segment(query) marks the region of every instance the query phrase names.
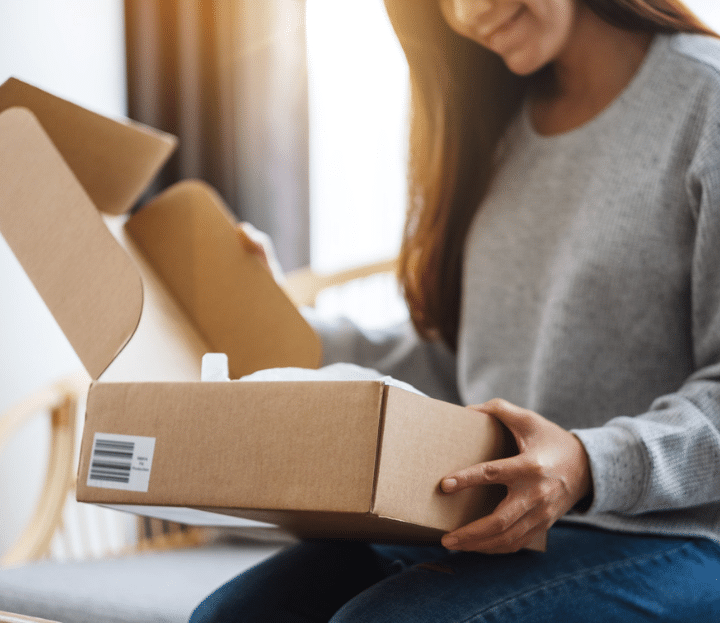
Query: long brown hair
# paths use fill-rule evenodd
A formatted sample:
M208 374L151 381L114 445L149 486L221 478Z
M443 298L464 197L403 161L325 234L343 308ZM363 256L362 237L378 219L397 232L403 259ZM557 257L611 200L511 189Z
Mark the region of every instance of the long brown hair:
M454 32L441 15L439 0L385 0L386 8L409 64L411 91L408 212L399 261L399 277L416 330L426 339L441 338L452 348L456 347L460 309L462 248L473 217L491 180L493 153L510 120L514 116L533 77L519 77L510 72L499 57ZM623 29L650 32L688 32L715 35L678 0L581 0L605 21Z

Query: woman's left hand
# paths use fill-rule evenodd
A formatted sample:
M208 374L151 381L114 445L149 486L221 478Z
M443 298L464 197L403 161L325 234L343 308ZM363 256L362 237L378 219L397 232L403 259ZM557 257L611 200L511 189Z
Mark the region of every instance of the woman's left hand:
M470 408L497 417L514 435L519 452L516 456L478 464L446 476L440 484L445 493L454 493L470 487L489 484L502 484L507 486L507 495L491 514L445 535L441 542L447 549L495 553L511 553L526 547L535 536L545 531L591 491L591 478L588 457L582 444L573 434L536 413L516 406L504 400L496 399Z
M273 276L277 283L282 284L285 282L285 275L278 260L272 240L267 234L257 229L251 224L247 222L237 224L236 231L239 239L245 250L257 257L263 265Z

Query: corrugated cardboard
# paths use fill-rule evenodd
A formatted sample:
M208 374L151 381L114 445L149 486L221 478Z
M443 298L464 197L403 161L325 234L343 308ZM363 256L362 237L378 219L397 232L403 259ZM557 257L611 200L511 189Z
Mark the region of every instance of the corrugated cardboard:
M99 213L33 115L25 108L11 108L0 115L0 230L92 377L97 379L131 337L140 319L143 297L140 278L129 257L117 244L105 226Z
M79 473L78 498L99 504L168 505L199 509L278 524L299 535L436 541L442 533L464 524L494 508L500 492L489 488L448 496L439 492L438 481L452 471L503 454L505 439L500 424L487 416L373 381L275 382L260 382L141 384L97 384L90 396L83 448L90 448L96 435L117 434L155 438L148 491L133 491L87 486L93 460L103 460L83 451Z
M0 229L94 380L90 388L77 488L78 500L124 508L138 513L212 525L231 525L237 517L277 523L300 535L428 541L489 511L498 500L498 490L488 487L447 496L438 491L439 480L453 470L509 453L506 431L490 417L375 382L244 382L198 383L200 355L213 350L228 353L233 378L267 367L317 367L321 356L319 339L257 260L240 245L230 215L215 192L200 182L185 181L165 191L130 218L101 216L99 211L117 214L129 209L169 154L175 139L139 126L106 119L12 79L0 87ZM132 449L120 465L103 471L101 452Z
M170 292L187 312L212 351L229 354L231 378L238 378L256 370L289 365L301 367L317 367L320 359L318 339L287 297L256 258L248 254L239 242L235 226L228 211L220 208L222 200L212 189L203 183L190 181L178 183L147 204L126 223L126 230L160 276ZM258 335L248 340L248 331L255 329Z
M98 210L104 213L118 215L130 210L175 148L177 141L175 137L127 120L113 120L83 108L11 77L0 88L0 112L12 107L23 107L32 111Z
M258 260L241 246L228 211L218 195L201 182L187 181L175 186L139 212L117 233L126 250L114 239L97 210L127 209L170 154L173 141L144 127L114 122L12 79L0 87L1 134L0 173L0 229L91 376L97 380L128 343L147 311L139 265L148 262L164 287L179 308L184 341L205 345L204 351L227 352L234 375L244 375L263 368L289 366L316 367L322 358L319 339ZM157 348L145 350L138 358L160 356L165 345L157 344ZM84 151L95 165L72 169ZM133 188L133 193L117 191L126 179ZM95 205L87 187L104 201ZM159 326L143 332L147 335L165 330ZM138 246L151 256L139 257Z

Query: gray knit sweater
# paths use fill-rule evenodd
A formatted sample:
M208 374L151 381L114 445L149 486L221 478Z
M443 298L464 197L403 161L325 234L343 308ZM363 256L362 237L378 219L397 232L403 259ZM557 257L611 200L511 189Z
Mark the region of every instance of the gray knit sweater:
M407 381L432 396L462 404L479 403L498 396L535 411L577 433L590 457L595 499L587 512L570 514L565 519L619 530L707 536L720 542L720 41L692 35L657 36L634 79L611 105L581 128L549 138L534 133L525 110L510 128L499 152L499 171L472 228L465 249L459 346L456 357L441 345L421 342L408 325L379 332L361 331L346 321L325 322L311 319L323 336L327 362L351 361Z

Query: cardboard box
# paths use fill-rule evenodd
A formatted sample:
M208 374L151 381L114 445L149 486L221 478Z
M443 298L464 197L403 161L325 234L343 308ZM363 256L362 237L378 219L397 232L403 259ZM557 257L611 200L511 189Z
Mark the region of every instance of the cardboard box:
M316 367L322 358L319 339L262 265L242 248L228 211L214 190L197 181L181 182L156 197L129 218L125 216L175 146L174 138L132 123L107 119L13 79L0 86L0 229L95 382L90 387L78 474L77 499L147 515L203 525L235 525L240 517L279 525L298 535L427 542L490 511L503 493L492 486L447 496L438 491L441 477L456 469L508 454L511 444L504 429L490 417L376 382L199 382L201 356L206 352L228 353L232 378L270 367Z
M468 410L373 381L170 383L96 384L90 396L78 485L78 499L101 504L162 505L190 507L278 524L297 535L435 541L447 528L466 523L491 509L497 501L497 492L443 496L438 489L440 478L451 471L501 453L502 435L497 424ZM133 475L136 481L113 488L91 486L94 465L98 465L99 478L116 477L116 470L102 470L103 456L89 448L105 448L104 440L153 445L153 452Z

